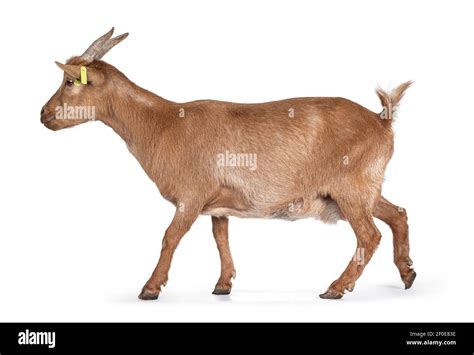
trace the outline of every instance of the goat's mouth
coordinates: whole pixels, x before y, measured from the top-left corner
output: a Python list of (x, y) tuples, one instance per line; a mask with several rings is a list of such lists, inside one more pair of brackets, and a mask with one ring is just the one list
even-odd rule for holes
[(60, 129), (61, 128), (57, 121), (55, 116), (50, 116), (52, 117), (48, 117), (43, 120), (42, 119), (43, 126), (51, 130), (56, 131)]
[(41, 120), (43, 124), (45, 124), (55, 119), (56, 118), (55, 115), (54, 115), (47, 117)]

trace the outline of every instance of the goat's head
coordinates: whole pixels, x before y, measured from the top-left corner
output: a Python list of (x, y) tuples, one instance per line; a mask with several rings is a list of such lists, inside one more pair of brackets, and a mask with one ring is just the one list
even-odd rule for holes
[(61, 85), (57, 91), (43, 107), (41, 111), (41, 121), (48, 129), (57, 130), (78, 125), (94, 119), (96, 115), (106, 114), (107, 106), (107, 102), (106, 95), (108, 88), (112, 86), (108, 69), (110, 66), (100, 60), (109, 50), (128, 36), (128, 32), (112, 39), (113, 27), (110, 31), (92, 43), (86, 51), (80, 56), (69, 59), (66, 64), (56, 63), (64, 72), (64, 76)]

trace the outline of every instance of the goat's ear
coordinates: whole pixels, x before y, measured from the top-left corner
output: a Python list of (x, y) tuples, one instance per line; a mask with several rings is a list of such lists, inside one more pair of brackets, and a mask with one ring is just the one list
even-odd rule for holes
[[(81, 76), (81, 66), (79, 65), (63, 64), (59, 62), (55, 61), (56, 65), (61, 69), (67, 74), (73, 78), (79, 79)], [(92, 83), (99, 84), (103, 82), (104, 81), (104, 77), (103, 73), (98, 70), (94, 68), (90, 68), (86, 66), (87, 70), (87, 74), (88, 80), (92, 82)]]

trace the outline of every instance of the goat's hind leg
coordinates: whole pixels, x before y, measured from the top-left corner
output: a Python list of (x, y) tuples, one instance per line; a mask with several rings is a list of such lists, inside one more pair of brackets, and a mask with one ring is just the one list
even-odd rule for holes
[(354, 256), (349, 263), (347, 267), (340, 277), (331, 284), (326, 292), (319, 296), (324, 299), (337, 299), (342, 298), (346, 290), (351, 291), (354, 289), (356, 280), (360, 277), (365, 267), (370, 260), (380, 241), (381, 235), (374, 223), (370, 209), (361, 205), (360, 203), (353, 203), (346, 201), (336, 201), (344, 216), (350, 224), (356, 234), (357, 240), (357, 248)]
[(388, 224), (392, 231), (393, 235), (394, 257), (394, 261), (400, 273), (401, 278), (405, 285), (405, 289), (409, 289), (412, 285), (416, 277), (416, 274), (412, 267), (413, 263), (409, 255), (409, 236), (406, 210), (391, 203), (383, 197), (380, 197), (374, 208), (373, 215), (377, 218)]

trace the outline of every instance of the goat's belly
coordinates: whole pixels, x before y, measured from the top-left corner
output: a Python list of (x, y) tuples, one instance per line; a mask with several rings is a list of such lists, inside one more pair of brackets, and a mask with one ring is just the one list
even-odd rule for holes
[(243, 210), (225, 206), (213, 207), (204, 210), (202, 214), (216, 216), (232, 216), (244, 218), (272, 218), (290, 220), (294, 220), (306, 218), (313, 218), (321, 220), (326, 223), (334, 223), (343, 218), (341, 213), (336, 203), (331, 198), (320, 198), (308, 199), (298, 198), (285, 202), (272, 205), (264, 205)]

